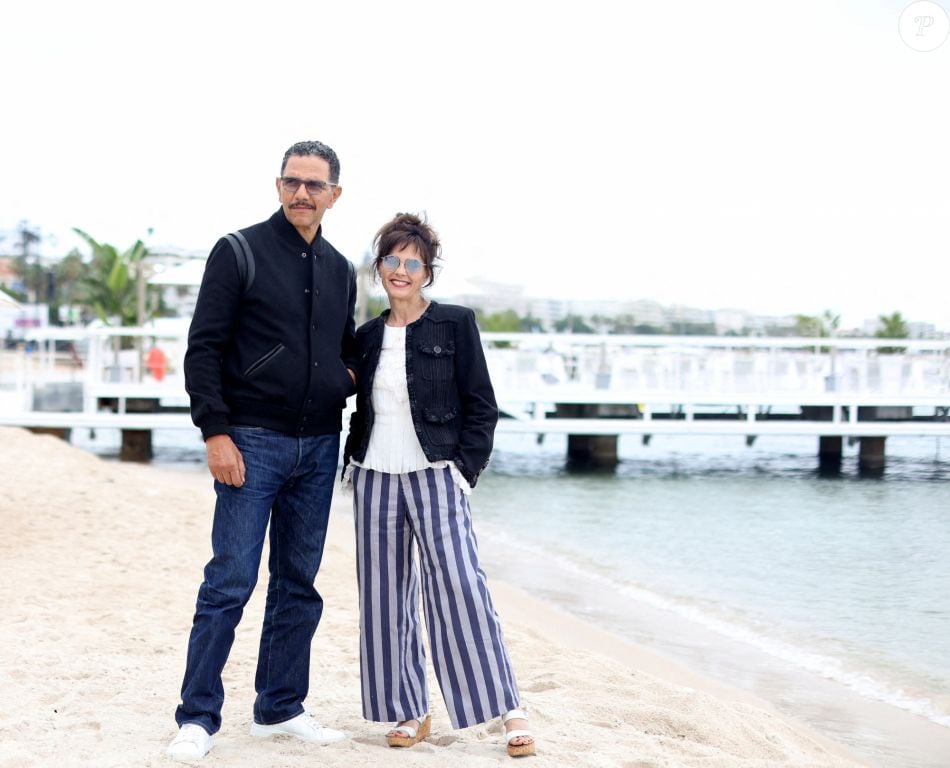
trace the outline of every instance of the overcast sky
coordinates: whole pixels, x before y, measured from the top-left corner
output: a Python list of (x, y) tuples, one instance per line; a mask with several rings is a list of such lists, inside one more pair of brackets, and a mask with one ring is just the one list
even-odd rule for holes
[(950, 42), (926, 54), (904, 44), (897, 27), (905, 3), (885, 0), (749, 2), (449, 2), (120, 2), (18, 2), (4, 11), (0, 64), (4, 103), (0, 157), (0, 250), (9, 251), (18, 221), (26, 219), (46, 237), (44, 252), (60, 253), (80, 244), (69, 229), (76, 225), (101, 240), (125, 247), (141, 236), (149, 243), (206, 253), (221, 234), (266, 218), (278, 206), (274, 184), (284, 149), (296, 140), (317, 138), (335, 147), (341, 159), (343, 196), (323, 221), (326, 237), (358, 262), (377, 228), (395, 212), (425, 210), (444, 239), (444, 281), (478, 275), (526, 284), (528, 294), (586, 298), (647, 298), (708, 308), (734, 307), (768, 314), (840, 312), (847, 326), (892, 310), (950, 331)]

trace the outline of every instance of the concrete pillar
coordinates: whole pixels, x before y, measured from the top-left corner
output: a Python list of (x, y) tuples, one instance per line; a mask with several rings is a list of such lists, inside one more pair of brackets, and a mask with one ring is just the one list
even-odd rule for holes
[(618, 462), (617, 448), (618, 440), (618, 435), (568, 435), (568, 468), (576, 469), (614, 470)]
[(120, 461), (149, 462), (153, 456), (152, 443), (152, 430), (139, 430), (123, 429), (120, 456)]
[(885, 466), (885, 437), (861, 437), (859, 451), (859, 475), (867, 477), (878, 477), (883, 474)]
[[(613, 470), (618, 463), (618, 435), (573, 435), (568, 435), (567, 463), (569, 469)], [(554, 418), (594, 419), (601, 418), (635, 418), (640, 414), (637, 404), (561, 403), (557, 403)]]
[[(120, 460), (124, 461), (147, 462), (153, 458), (152, 435), (152, 430), (144, 430), (122, 429), (122, 443), (120, 453)], [(150, 413), (159, 411), (158, 400), (153, 398), (129, 398), (126, 402), (126, 413)]]
[(840, 436), (820, 436), (818, 453), (819, 463), (819, 474), (823, 476), (832, 476), (840, 474), (842, 460), (843, 446), (843, 438)]

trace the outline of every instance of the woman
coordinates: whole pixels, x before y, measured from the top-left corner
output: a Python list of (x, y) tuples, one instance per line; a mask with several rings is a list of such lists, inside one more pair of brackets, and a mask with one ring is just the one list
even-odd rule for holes
[(427, 300), (421, 289), (432, 284), (441, 248), (436, 234), (422, 218), (400, 213), (376, 233), (374, 269), (389, 298), (390, 309), (356, 331), (360, 358), (357, 373), (357, 408), (352, 418), (343, 461), (352, 468), (360, 603), (362, 698), (365, 719), (398, 722), (387, 734), (389, 746), (412, 746), (428, 736), (431, 725), (418, 603), (419, 585), (412, 545), (417, 544), (422, 571), (421, 586), (435, 671), (454, 728), (468, 727), (502, 715), (508, 752), (512, 757), (535, 753), (499, 622), (479, 563), (467, 497), (489, 459), (498, 410), (472, 310)]

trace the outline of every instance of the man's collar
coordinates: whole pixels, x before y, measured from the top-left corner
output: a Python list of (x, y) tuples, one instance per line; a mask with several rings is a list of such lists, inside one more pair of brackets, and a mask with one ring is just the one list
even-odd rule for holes
[(307, 243), (296, 228), (286, 217), (283, 208), (279, 208), (272, 216), (270, 220), (276, 231), (282, 238), (295, 247), (300, 247), (302, 244), (308, 248), (320, 248), (322, 237), (322, 222), (319, 226), (316, 235), (312, 244)]

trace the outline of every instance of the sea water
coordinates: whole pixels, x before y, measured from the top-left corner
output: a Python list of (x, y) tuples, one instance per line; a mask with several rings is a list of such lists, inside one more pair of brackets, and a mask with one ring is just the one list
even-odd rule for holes
[[(504, 436), (472, 500), (487, 564), (495, 573), (623, 635), (724, 680), (745, 687), (843, 742), (874, 764), (891, 768), (934, 768), (950, 766), (950, 451), (935, 439), (887, 439), (887, 469), (879, 480), (859, 476), (855, 446), (846, 449), (840, 477), (824, 478), (818, 474), (816, 438), (760, 438), (749, 448), (742, 438), (695, 437), (620, 441), (620, 465), (611, 474), (578, 474), (564, 471), (565, 439), (552, 439), (540, 447), (524, 437)], [(894, 707), (894, 716), (865, 717), (861, 700)], [(906, 724), (916, 718), (931, 727), (910, 737)]]
[[(618, 468), (610, 473), (575, 473), (565, 470), (566, 438), (498, 435), (491, 463), (471, 497), (479, 540), (488, 575), (505, 579), (623, 636), (731, 684), (748, 689), (844, 743), (874, 765), (884, 768), (938, 768), (950, 765), (950, 442), (932, 438), (888, 438), (886, 470), (880, 479), (861, 478), (857, 469), (857, 446), (846, 447), (840, 476), (823, 478), (817, 471), (816, 438), (759, 437), (751, 447), (736, 437), (654, 437), (648, 446), (636, 438), (620, 438)], [(197, 434), (155, 432), (156, 462), (202, 467), (205, 455)], [(118, 436), (107, 433), (92, 441), (79, 430), (73, 442), (109, 456), (117, 452)]]

